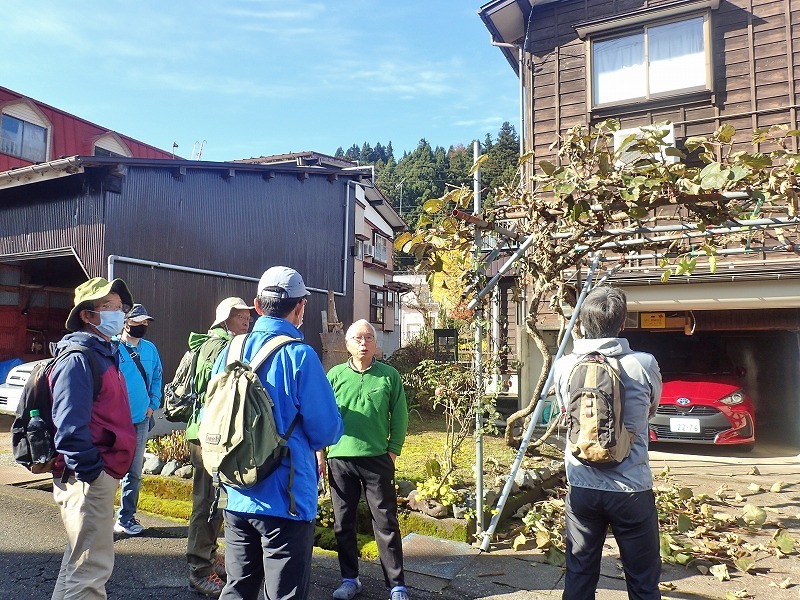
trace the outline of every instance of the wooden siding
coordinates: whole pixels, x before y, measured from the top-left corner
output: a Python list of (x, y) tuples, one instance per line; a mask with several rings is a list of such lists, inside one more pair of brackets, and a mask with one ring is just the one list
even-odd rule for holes
[(633, 0), (575, 0), (550, 3), (535, 8), (530, 24), (526, 57), (530, 70), (525, 76), (527, 116), (526, 149), (536, 151), (536, 160), (553, 159), (555, 154), (549, 147), (559, 134), (576, 125), (587, 125), (611, 116), (620, 117), (623, 127), (633, 127), (669, 119), (674, 123), (676, 141), (679, 148), (687, 136), (710, 134), (723, 123), (730, 123), (738, 130), (739, 148), (748, 148), (753, 129), (776, 124), (784, 124), (797, 128), (797, 96), (800, 90), (800, 2), (793, 0), (759, 1), (755, 0), (722, 0), (717, 10), (711, 11), (711, 48), (713, 64), (713, 93), (693, 94), (660, 101), (592, 111), (587, 102), (586, 42), (577, 38), (574, 24), (648, 7), (653, 8), (670, 2)]

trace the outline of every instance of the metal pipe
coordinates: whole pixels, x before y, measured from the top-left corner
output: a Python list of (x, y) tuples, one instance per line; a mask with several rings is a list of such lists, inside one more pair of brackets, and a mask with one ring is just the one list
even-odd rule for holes
[[(543, 405), (553, 381), (556, 361), (564, 354), (570, 335), (564, 335), (555, 357), (552, 363), (538, 402), (530, 421), (503, 489), (490, 525), (483, 537), (480, 548), (481, 551), (488, 551), (491, 540), (514, 482), (515, 476), (524, 457), (538, 419), (543, 409)], [(580, 294), (578, 298), (567, 328), (568, 332), (572, 332), (581, 306), (590, 287), (600, 260), (600, 253), (595, 253)]]
[[(747, 228), (767, 226), (774, 227), (782, 227), (796, 225), (800, 225), (800, 218), (796, 217), (782, 218), (775, 217), (742, 221), (727, 221), (717, 226), (709, 226), (705, 228), (704, 235), (709, 235), (721, 233), (727, 233), (736, 228), (748, 229)], [(680, 231), (685, 231), (689, 232), (700, 231), (698, 224), (678, 224), (661, 226), (612, 229), (599, 232), (586, 232), (586, 237), (596, 237), (639, 234), (644, 233), (656, 233)], [(552, 239), (567, 239), (573, 234), (567, 233), (552, 234)]]
[[(121, 262), (184, 272), (248, 281), (258, 282), (260, 278), (230, 273), (211, 270), (142, 259), (117, 255), (109, 255), (107, 259), (107, 276), (109, 280), (114, 280), (114, 266), (116, 262)], [(320, 293), (327, 294), (327, 290), (306, 286), (308, 290)], [(334, 295), (344, 295), (340, 292), (334, 292)]]
[(535, 234), (531, 234), (519, 247), (515, 253), (501, 266), (498, 272), (488, 283), (484, 289), (477, 293), (468, 305), (468, 309), (474, 309), (480, 299), (486, 295), (499, 280), (527, 250), (533, 243)]
[[(764, 252), (776, 252), (780, 251), (787, 252), (798, 252), (794, 244), (790, 243), (782, 245), (763, 247), (759, 247), (756, 249), (738, 248), (734, 249), (724, 249), (715, 251), (714, 255), (718, 256), (723, 255), (751, 254), (756, 254)], [(665, 253), (653, 253), (645, 255), (635, 254), (627, 255), (620, 257), (602, 257), (600, 261), (605, 262), (623, 259), (630, 260), (643, 260), (665, 258)], [(692, 250), (687, 253), (691, 256), (702, 256), (707, 253), (700, 251)], [(628, 267), (629, 270), (654, 267), (639, 267)], [(736, 266), (742, 266), (743, 263), (737, 261)], [(764, 264), (764, 261), (759, 261), (759, 264)]]
[[(476, 530), (478, 534), (484, 530), (483, 473), (484, 469), (483, 452), (483, 420), (482, 413), (484, 389), (482, 365), (483, 319), (483, 310), (478, 308), (474, 322), (476, 396), (474, 400), (475, 414), (476, 490)], [(473, 191), (474, 215), (480, 214), (481, 208), (481, 171), (478, 167), (473, 176)], [(482, 236), (480, 227), (476, 227), (475, 235), (474, 259), (476, 272), (480, 270), (482, 249)], [(480, 147), (478, 141), (474, 141), (473, 148), (474, 162), (477, 162), (480, 156)]]

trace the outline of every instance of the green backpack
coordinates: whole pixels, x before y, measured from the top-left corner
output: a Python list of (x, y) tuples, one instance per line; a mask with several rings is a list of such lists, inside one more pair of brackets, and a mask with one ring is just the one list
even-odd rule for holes
[[(288, 488), (290, 512), (295, 514), (295, 504), (291, 489), (293, 483), (294, 471), (287, 442), (300, 418), (299, 412), (284, 435), (278, 432), (273, 414), (274, 404), (255, 371), (276, 351), (283, 346), (300, 340), (287, 336), (277, 336), (268, 341), (257, 353), (249, 364), (243, 361), (243, 353), (247, 335), (233, 337), (229, 347), (224, 371), (211, 378), (206, 393), (205, 404), (199, 431), (203, 465), (211, 475), (219, 497), (219, 483), (241, 488), (251, 488), (274, 472), (286, 456), (289, 461), (290, 471)], [(212, 511), (216, 509), (216, 499)]]

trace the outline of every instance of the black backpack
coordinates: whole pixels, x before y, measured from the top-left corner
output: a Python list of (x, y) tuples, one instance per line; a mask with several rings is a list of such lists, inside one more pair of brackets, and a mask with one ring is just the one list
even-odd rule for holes
[[(47, 427), (51, 442), (54, 438), (56, 429), (52, 418), (52, 396), (48, 379), (56, 362), (63, 357), (76, 352), (83, 354), (89, 363), (93, 377), (93, 401), (97, 399), (101, 386), (102, 374), (94, 351), (80, 344), (71, 344), (59, 352), (58, 356), (36, 366), (32, 371), (24, 386), (16, 412), (16, 417), (12, 424), (11, 430), (12, 438), (12, 449), (15, 461), (33, 472), (39, 473), (51, 471), (53, 466), (52, 462), (34, 466), (27, 436), (27, 430), (31, 410), (38, 410)], [(54, 447), (52, 455), (56, 455)]]
[(172, 381), (164, 386), (163, 398), (164, 416), (169, 422), (188, 422), (196, 408), (198, 394), (195, 388), (196, 371), (200, 349), (196, 351), (187, 351), (182, 358)]

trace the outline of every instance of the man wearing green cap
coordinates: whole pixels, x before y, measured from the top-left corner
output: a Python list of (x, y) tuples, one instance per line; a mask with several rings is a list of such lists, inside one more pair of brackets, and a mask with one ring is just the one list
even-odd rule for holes
[[(54, 443), (57, 455), (53, 469), (53, 494), (67, 534), (67, 543), (52, 598), (56, 600), (67, 598), (106, 599), (105, 585), (113, 570), (114, 558), (113, 536), (115, 494), (120, 482), (130, 468), (136, 447), (136, 439), (124, 380), (120, 373), (117, 350), (111, 339), (122, 331), (125, 312), (134, 303), (127, 286), (120, 278), (110, 282), (102, 278), (94, 278), (76, 288), (74, 305), (65, 324), (70, 333), (57, 344), (56, 360), (48, 377), (53, 401)], [(83, 346), (90, 353), (70, 352), (59, 358), (59, 353), (74, 345)], [(95, 372), (100, 376), (100, 388), (95, 398)]]

